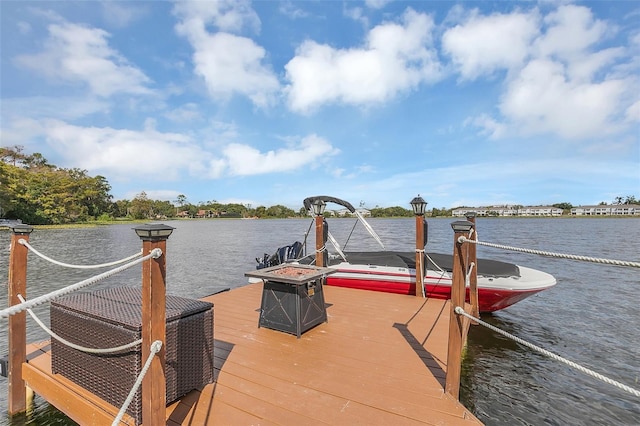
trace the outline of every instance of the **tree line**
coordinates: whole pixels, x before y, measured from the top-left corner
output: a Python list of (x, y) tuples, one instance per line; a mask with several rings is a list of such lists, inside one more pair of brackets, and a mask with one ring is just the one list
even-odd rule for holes
[[(253, 207), (237, 203), (223, 204), (215, 200), (193, 204), (181, 193), (173, 202), (150, 199), (145, 192), (138, 193), (132, 200), (113, 200), (110, 185), (104, 175), (90, 176), (86, 170), (75, 168), (61, 168), (49, 163), (41, 153), (25, 154), (22, 146), (0, 147), (0, 218), (19, 219), (26, 223), (37, 225), (44, 224), (60, 224), (116, 220), (121, 218), (132, 219), (160, 219), (182, 217), (240, 217), (273, 218), (307, 217), (308, 213), (302, 206), (297, 212), (283, 205)], [(413, 210), (398, 206), (384, 208), (377, 206), (369, 210), (372, 217), (413, 217)], [(615, 197), (613, 204), (638, 204), (635, 196)], [(442, 208), (431, 208), (430, 216), (452, 216), (452, 209)], [(567, 212), (574, 206), (566, 202), (552, 205)], [(359, 207), (365, 207), (362, 201)]]
[(75, 168), (62, 168), (49, 163), (41, 153), (26, 154), (21, 146), (0, 147), (0, 218), (19, 219), (26, 223), (37, 225), (78, 223), (96, 221), (110, 221), (123, 218), (128, 219), (160, 219), (180, 217), (199, 217), (203, 211), (206, 217), (241, 217), (284, 218), (297, 216), (301, 213), (281, 205), (268, 207), (260, 206), (256, 208), (234, 203), (226, 204), (215, 201), (189, 203), (184, 195), (179, 195), (174, 202), (150, 199), (145, 192), (138, 193), (133, 199), (113, 200), (110, 184), (104, 176), (90, 176), (86, 170)]

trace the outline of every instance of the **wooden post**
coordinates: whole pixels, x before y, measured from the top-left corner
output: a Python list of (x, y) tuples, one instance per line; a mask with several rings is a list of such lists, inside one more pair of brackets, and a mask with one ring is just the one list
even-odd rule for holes
[[(474, 267), (470, 275), (470, 279), (469, 298), (471, 306), (471, 315), (479, 319), (479, 305), (477, 283), (477, 273), (478, 269), (477, 252), (477, 248), (476, 244), (468, 243), (467, 251), (469, 265), (474, 262)], [(473, 225), (474, 232), (470, 239), (477, 241), (476, 212), (468, 212), (465, 216)], [(478, 325), (478, 322), (472, 320), (471, 325)]]
[(142, 266), (142, 362), (145, 363), (151, 352), (151, 344), (156, 341), (162, 341), (161, 350), (153, 357), (150, 367), (142, 382), (142, 417), (144, 425), (158, 425), (166, 423), (166, 380), (165, 371), (166, 349), (166, 240), (174, 228), (164, 225), (155, 225), (151, 224), (134, 228), (143, 241), (143, 256), (150, 254), (156, 247), (162, 251), (161, 257), (146, 260)]
[(465, 257), (464, 246), (468, 243), (458, 243), (459, 237), (468, 235), (468, 230), (472, 228), (473, 224), (467, 221), (453, 222), (454, 236), (453, 263), (452, 276), (449, 336), (447, 359), (447, 366), (445, 392), (457, 399), (459, 398), (459, 393), (461, 369), (461, 361), (465, 323), (460, 315), (456, 314), (454, 310), (457, 306), (464, 308), (465, 298)]
[[(8, 347), (9, 345), (8, 368), (8, 413), (12, 415), (26, 411), (26, 385), (22, 376), (22, 366), (26, 359), (26, 310), (9, 317)], [(17, 295), (26, 298), (26, 280), (28, 248), (18, 242), (21, 238), (28, 242), (33, 228), (27, 225), (20, 224), (12, 228), (8, 277), (8, 305), (12, 306), (21, 303)]]
[(425, 243), (424, 240), (424, 215), (415, 215), (416, 223), (416, 275), (415, 296), (424, 296), (424, 252), (423, 252)]

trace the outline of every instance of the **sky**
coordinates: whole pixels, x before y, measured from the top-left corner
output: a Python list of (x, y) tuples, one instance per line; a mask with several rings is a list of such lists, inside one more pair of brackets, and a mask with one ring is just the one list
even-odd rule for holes
[(534, 206), (568, 202), (575, 206), (612, 202), (617, 196), (640, 196), (640, 2), (634, 1), (359, 1), (28, 1), (0, 0), (0, 145), (22, 145), (26, 153), (38, 152), (57, 167), (82, 169), (108, 179), (114, 199), (131, 199), (144, 191), (150, 199), (174, 201), (183, 194), (189, 203), (240, 203), (254, 207), (280, 204), (298, 210), (304, 198), (315, 195), (331, 195), (368, 208), (399, 206), (410, 208), (409, 201), (420, 194), (431, 208), (517, 204)]

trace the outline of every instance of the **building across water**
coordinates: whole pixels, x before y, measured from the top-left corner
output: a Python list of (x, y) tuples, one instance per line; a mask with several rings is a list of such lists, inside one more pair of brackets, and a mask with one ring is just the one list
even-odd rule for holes
[[(461, 217), (470, 212), (475, 212), (477, 216), (483, 217), (496, 216), (543, 216), (550, 217), (563, 215), (563, 209), (552, 206), (516, 206), (504, 205), (506, 206), (470, 207), (465, 207), (452, 210), (453, 217)], [(613, 205), (604, 205), (582, 206), (574, 207), (570, 209), (569, 215), (578, 216), (618, 216), (623, 215), (627, 216), (640, 215), (640, 205), (634, 204), (615, 204)]]

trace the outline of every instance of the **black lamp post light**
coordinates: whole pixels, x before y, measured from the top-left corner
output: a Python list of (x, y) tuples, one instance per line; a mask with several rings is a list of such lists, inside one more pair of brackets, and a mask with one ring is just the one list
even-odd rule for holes
[(312, 207), (313, 212), (315, 216), (322, 216), (324, 213), (326, 207), (326, 203), (322, 200), (318, 199), (313, 202)]
[(170, 236), (175, 228), (167, 225), (161, 224), (143, 224), (145, 225), (140, 225), (133, 228), (138, 236), (144, 241), (157, 241), (161, 240), (166, 239)]
[(423, 198), (418, 195), (418, 196), (413, 198), (410, 203), (412, 207), (413, 211), (416, 216), (422, 216), (425, 214), (426, 210), (427, 203)]

